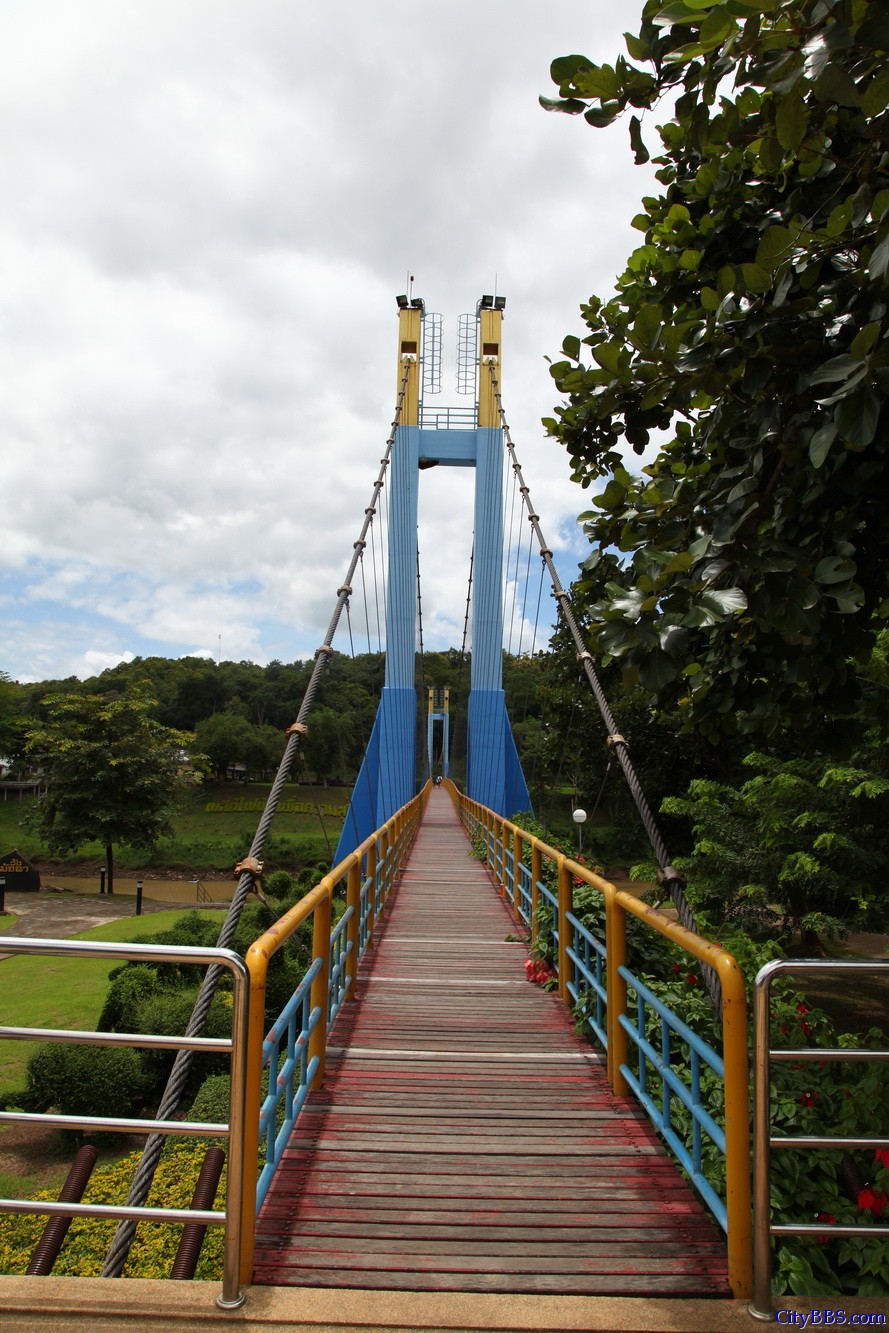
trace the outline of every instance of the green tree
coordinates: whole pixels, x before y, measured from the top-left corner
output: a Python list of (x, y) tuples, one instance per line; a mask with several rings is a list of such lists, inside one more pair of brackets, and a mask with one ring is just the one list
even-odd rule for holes
[(254, 744), (254, 728), (246, 718), (234, 712), (220, 712), (198, 721), (195, 732), (196, 743), (209, 760), (212, 770), (223, 781), (228, 767), (235, 763), (249, 764), (248, 755)]
[(17, 760), (22, 752), (28, 721), (22, 710), (24, 702), (22, 687), (11, 681), (6, 672), (0, 672), (0, 757), (10, 760)]
[(691, 856), (680, 862), (691, 874), (690, 895), (718, 932), (740, 928), (753, 939), (779, 937), (798, 930), (808, 947), (817, 943), (819, 933), (842, 934), (852, 928), (875, 928), (885, 921), (886, 860), (883, 833), (889, 808), (889, 781), (867, 768), (867, 755), (857, 756), (858, 763), (837, 764), (821, 759), (778, 759), (753, 752), (743, 761), (754, 775), (736, 788), (701, 779), (691, 782), (687, 798), (668, 798), (662, 807), (668, 812), (690, 818), (696, 842)]
[(316, 707), (309, 715), (308, 730), (303, 749), (303, 754), (306, 767), (315, 773), (317, 782), (326, 784), (328, 778), (342, 768), (344, 761), (344, 747), (348, 745), (353, 732), (349, 714), (344, 714), (331, 707)]
[[(640, 28), (612, 67), (572, 54), (551, 65), (560, 96), (543, 104), (604, 127), (629, 110), (630, 139), (638, 163), (648, 160), (652, 133), (642, 119), (666, 94), (677, 94), (674, 118), (660, 127), (659, 196), (646, 198), (633, 224), (644, 234), (608, 302), (595, 296), (581, 309), (588, 333), (568, 336), (551, 374), (567, 400), (545, 424), (570, 453), (574, 477), (583, 487), (608, 479), (583, 518), (595, 547), (582, 588), (597, 625), (596, 646), (605, 659), (619, 658), (649, 692), (674, 705), (711, 737), (808, 724), (813, 715), (845, 713), (858, 684), (849, 658), (865, 659), (889, 613), (889, 435), (885, 403), (889, 384), (889, 66), (889, 12), (865, 0), (647, 0)], [(640, 478), (628, 471), (627, 450), (645, 451), (652, 431), (669, 432)]]
[(245, 717), (234, 711), (226, 710), (199, 721), (196, 728), (195, 741), (201, 752), (207, 756), (212, 769), (221, 780), (225, 778), (227, 770), (232, 763), (243, 763), (249, 774), (259, 776), (277, 768), (283, 753), (286, 738), (276, 728), (269, 726), (255, 726)]
[(36, 802), (32, 814), (33, 826), (53, 854), (65, 854), (96, 838), (105, 848), (109, 891), (113, 891), (113, 845), (122, 843), (150, 852), (161, 836), (171, 833), (170, 820), (182, 789), (199, 778), (198, 756), (187, 758), (186, 749), (194, 739), (190, 734), (164, 727), (153, 718), (154, 698), (142, 690), (132, 689), (123, 694), (58, 694), (44, 698), (45, 721), (28, 733), (26, 749), (43, 771), (47, 793)]

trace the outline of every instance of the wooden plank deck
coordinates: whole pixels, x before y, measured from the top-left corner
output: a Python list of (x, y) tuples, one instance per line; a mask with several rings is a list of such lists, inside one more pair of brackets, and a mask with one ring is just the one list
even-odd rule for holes
[(481, 864), (470, 856), (468, 843), (447, 795), (436, 788), (376, 948), (361, 961), (358, 1002), (344, 1005), (331, 1036), (324, 1090), (310, 1097), (259, 1218), (254, 1281), (278, 1285), (529, 1293), (729, 1296), (723, 1236), (677, 1171), (641, 1111), (611, 1095), (598, 1054), (575, 1034), (565, 1006), (524, 978), (525, 945), (505, 939), (517, 926)]

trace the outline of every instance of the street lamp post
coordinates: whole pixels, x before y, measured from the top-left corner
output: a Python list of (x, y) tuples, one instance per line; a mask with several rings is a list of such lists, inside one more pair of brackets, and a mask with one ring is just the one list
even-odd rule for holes
[(574, 809), (572, 816), (573, 820), (577, 826), (578, 840), (578, 854), (582, 853), (582, 834), (583, 826), (588, 817), (587, 812), (583, 809), (578, 807)]

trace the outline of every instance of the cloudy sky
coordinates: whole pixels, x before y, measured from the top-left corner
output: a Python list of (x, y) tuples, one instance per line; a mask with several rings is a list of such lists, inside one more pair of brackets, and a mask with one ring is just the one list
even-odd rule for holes
[[(575, 519), (587, 496), (569, 482), (566, 456), (539, 427), (556, 403), (545, 360), (579, 324), (577, 307), (593, 291), (606, 294), (634, 242), (629, 222), (651, 184), (650, 170), (633, 167), (624, 124), (603, 133), (538, 108), (552, 57), (572, 51), (613, 60), (642, 8), (640, 0), (445, 0), (342, 0), (331, 6), (272, 0), (7, 0), (0, 11), (0, 379), (0, 426), (4, 529), (0, 550), (1, 668), (18, 680), (93, 674), (134, 655), (204, 653), (260, 662), (309, 656), (322, 640), (377, 471), (395, 402), (397, 295), (413, 273), (415, 294), (444, 316), (443, 405), (463, 405), (453, 388), (457, 318), (495, 287), (508, 301), (504, 331), (504, 400), (533, 499), (567, 580), (581, 552)], [(461, 640), (471, 539), (471, 471), (439, 468), (422, 475), (420, 544), (426, 645), (440, 648)]]

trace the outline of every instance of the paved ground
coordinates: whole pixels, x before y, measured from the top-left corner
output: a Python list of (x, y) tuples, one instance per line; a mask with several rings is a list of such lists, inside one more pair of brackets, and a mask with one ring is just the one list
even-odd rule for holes
[[(741, 1301), (502, 1295), (494, 1294), (324, 1290), (319, 1288), (249, 1287), (245, 1304), (240, 1309), (223, 1313), (215, 1308), (218, 1283), (182, 1281), (172, 1297), (169, 1282), (133, 1279), (0, 1277), (0, 1305), (3, 1328), (11, 1333), (138, 1333), (281, 1333), (451, 1333), (535, 1333), (543, 1328), (553, 1333), (729, 1333), (755, 1333), (758, 1327)], [(812, 1326), (811, 1310), (842, 1310), (847, 1325), (853, 1311), (869, 1314), (889, 1310), (889, 1302), (876, 1298), (781, 1298), (782, 1327)]]
[[(5, 896), (5, 911), (17, 917), (14, 924), (2, 930), (3, 935), (31, 938), (67, 938), (108, 921), (135, 915), (134, 899), (127, 897), (46, 893), (23, 893), (7, 892)], [(177, 905), (143, 898), (142, 906), (143, 914), (169, 910)], [(11, 955), (0, 953), (0, 960)]]

